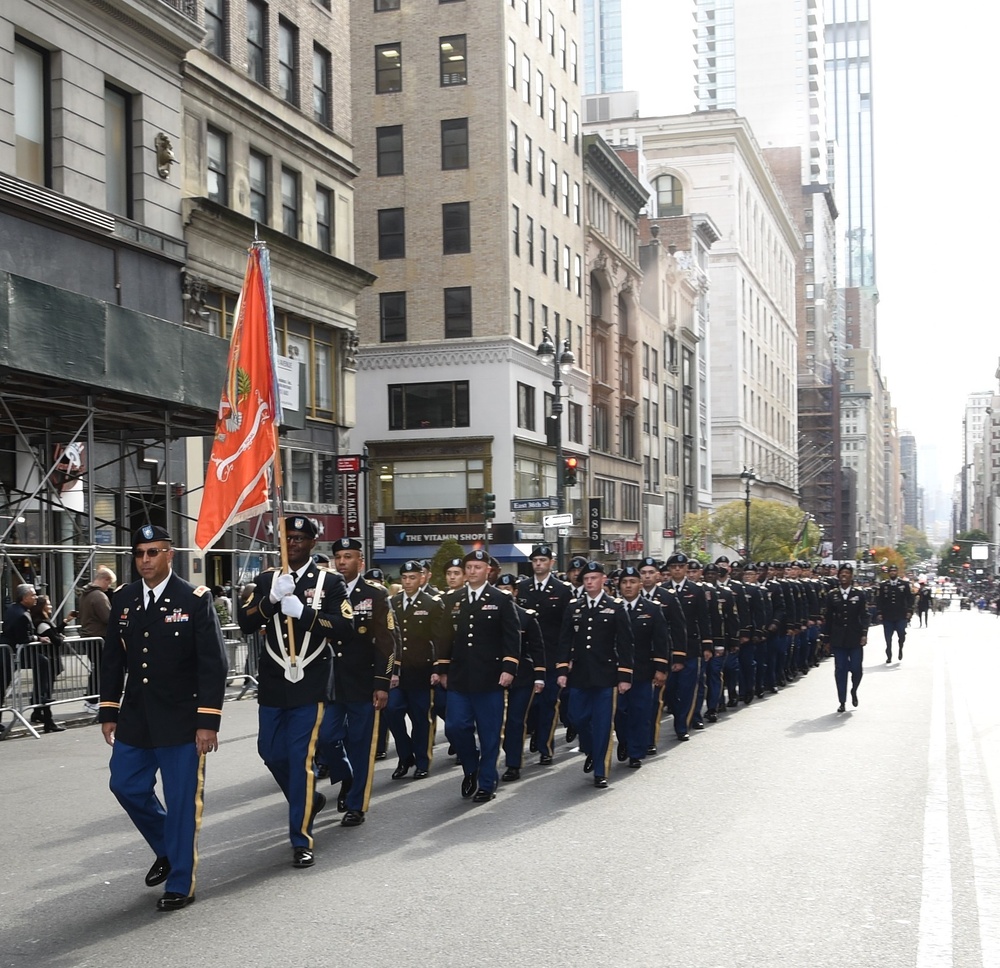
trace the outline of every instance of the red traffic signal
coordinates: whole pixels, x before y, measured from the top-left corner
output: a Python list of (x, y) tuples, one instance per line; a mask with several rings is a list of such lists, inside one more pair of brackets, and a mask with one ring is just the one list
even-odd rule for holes
[(579, 463), (578, 458), (572, 456), (564, 458), (563, 479), (564, 486), (568, 487), (577, 485), (577, 474)]

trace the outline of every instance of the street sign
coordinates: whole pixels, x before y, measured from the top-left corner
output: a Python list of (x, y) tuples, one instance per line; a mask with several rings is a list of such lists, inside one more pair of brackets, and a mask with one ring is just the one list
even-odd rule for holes
[(342, 474), (359, 473), (362, 469), (362, 455), (345, 455), (337, 457), (336, 466), (336, 472)]
[(667, 538), (671, 538), (675, 536), (675, 533), (673, 529), (662, 529), (662, 537)]
[(548, 510), (557, 508), (558, 504), (556, 498), (546, 497), (541, 498), (529, 499), (512, 499), (510, 502), (510, 508), (511, 512), (537, 510)]
[(574, 518), (572, 513), (564, 513), (562, 514), (547, 515), (543, 516), (543, 526), (547, 528), (558, 528), (573, 525)]
[(598, 497), (593, 497), (589, 499), (588, 520), (588, 545), (590, 550), (600, 550), (603, 544), (602, 539), (602, 499)]
[(382, 522), (376, 522), (372, 524), (373, 550), (377, 552), (385, 552), (385, 524)]

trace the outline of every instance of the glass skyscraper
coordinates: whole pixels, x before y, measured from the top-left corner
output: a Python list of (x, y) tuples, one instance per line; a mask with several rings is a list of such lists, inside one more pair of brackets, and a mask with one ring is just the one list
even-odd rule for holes
[(622, 25), (622, 0), (584, 0), (584, 94), (594, 94), (621, 91), (623, 86)]

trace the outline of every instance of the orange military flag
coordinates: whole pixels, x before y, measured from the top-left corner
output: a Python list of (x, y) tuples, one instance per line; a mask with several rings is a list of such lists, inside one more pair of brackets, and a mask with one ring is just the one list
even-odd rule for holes
[(269, 486), (270, 473), (277, 454), (277, 428), (281, 420), (280, 403), (276, 377), (273, 313), (268, 252), (262, 244), (256, 242), (250, 250), (246, 272), (236, 309), (225, 383), (222, 392), (211, 456), (207, 467), (203, 497), (196, 530), (195, 543), (200, 550), (211, 548), (231, 525), (265, 512), (270, 509)]

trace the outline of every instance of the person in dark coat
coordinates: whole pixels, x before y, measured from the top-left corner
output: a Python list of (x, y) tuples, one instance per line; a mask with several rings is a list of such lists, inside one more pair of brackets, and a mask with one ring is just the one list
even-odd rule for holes
[(838, 571), (839, 587), (827, 592), (823, 612), (824, 623), (835, 662), (835, 678), (840, 705), (837, 712), (845, 712), (846, 706), (848, 672), (851, 678), (851, 699), (854, 706), (858, 706), (858, 689), (863, 673), (863, 651), (866, 644), (869, 625), (868, 605), (864, 595), (854, 584), (854, 568), (848, 564), (843, 564)]
[(902, 661), (907, 626), (913, 611), (913, 596), (911, 587), (908, 581), (899, 579), (897, 566), (891, 565), (888, 579), (879, 583), (875, 592), (876, 615), (875, 624), (882, 623), (886, 646), (886, 664), (891, 662), (893, 632), (897, 636), (898, 660)]
[[(197, 840), (202, 818), (206, 754), (217, 750), (228, 665), (219, 621), (208, 587), (191, 585), (172, 572), (173, 549), (168, 531), (148, 524), (135, 532), (131, 546), (140, 580), (123, 587), (113, 597), (102, 656), (99, 719), (105, 741), (111, 746), (110, 788), (157, 857), (144, 880), (148, 887), (165, 882), (165, 891), (156, 904), (159, 911), (176, 911), (194, 901), (198, 861)], [(160, 771), (166, 808), (155, 793), (156, 771)]]

